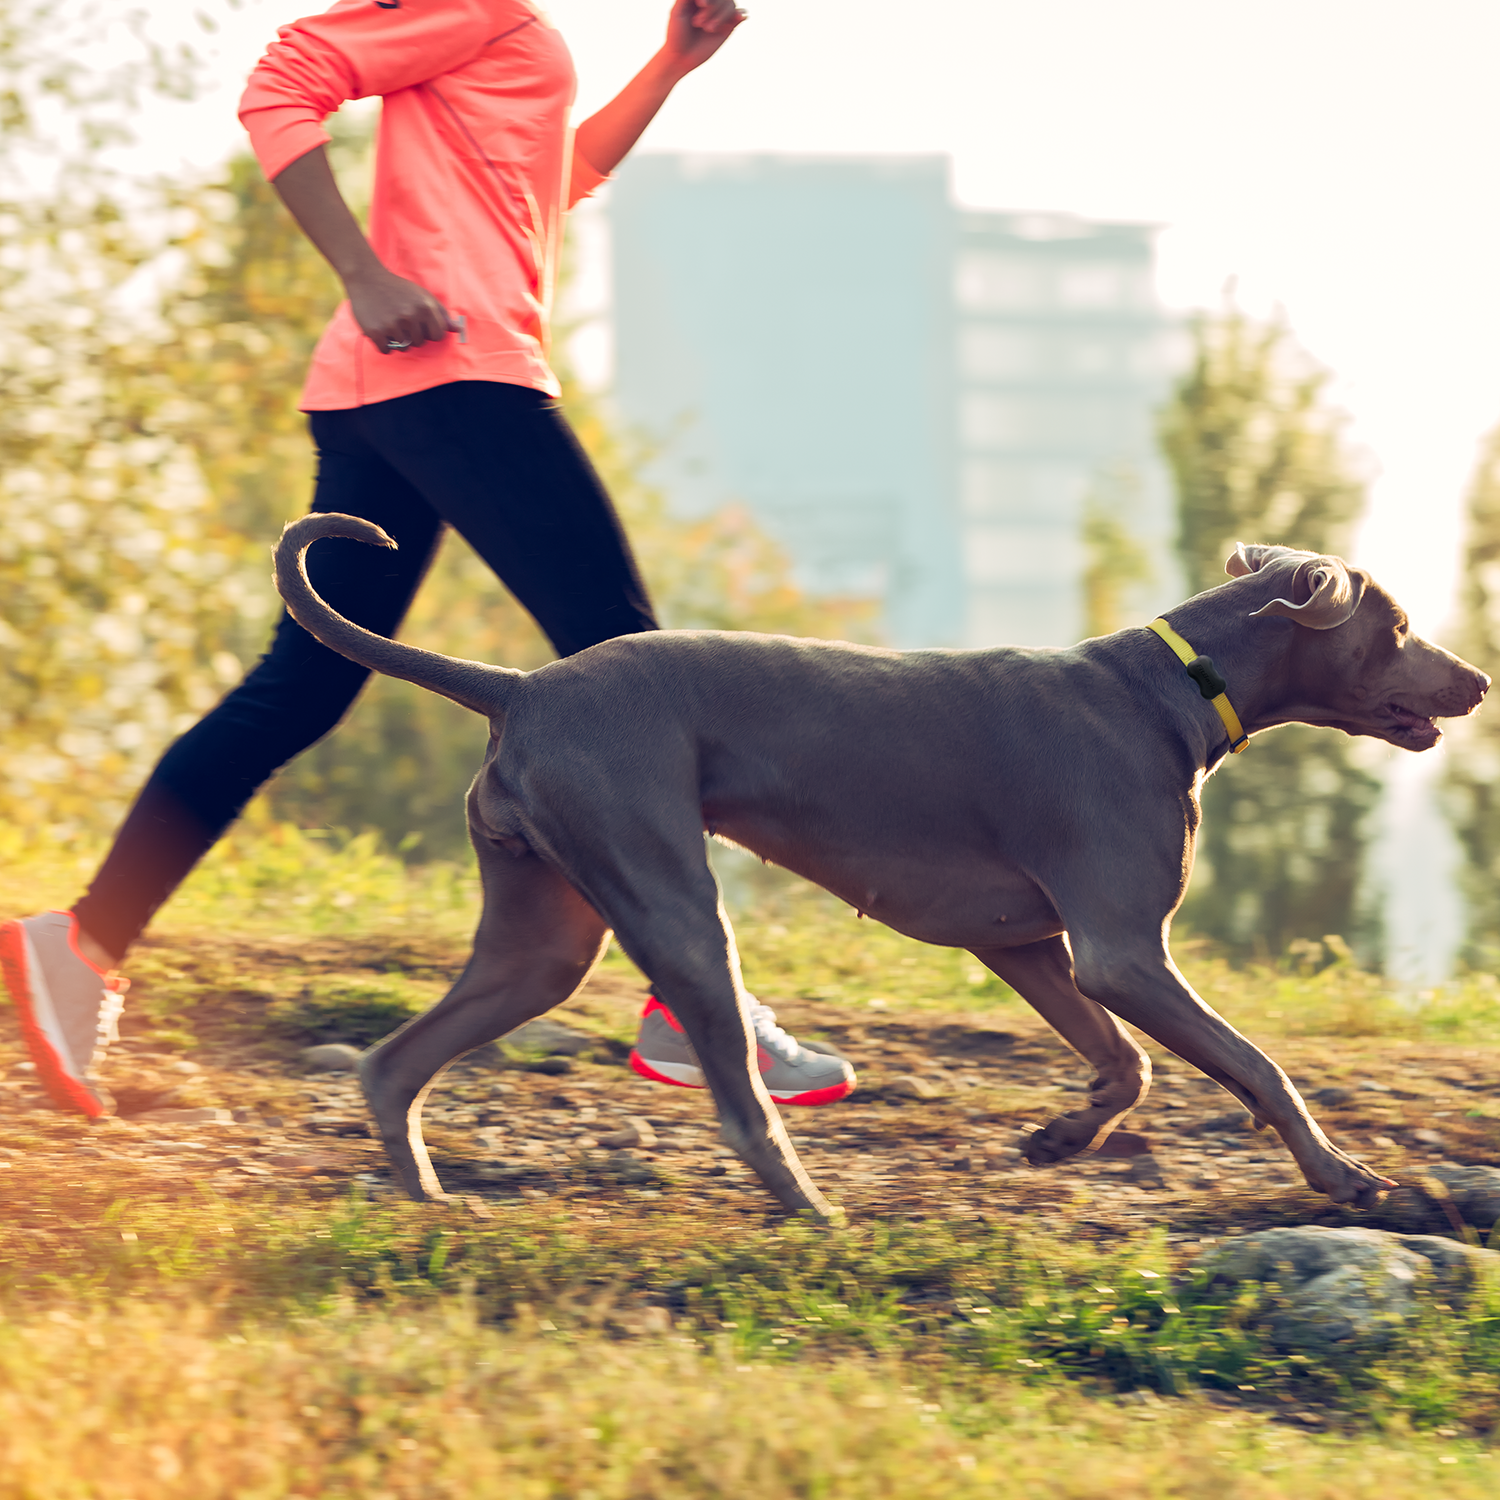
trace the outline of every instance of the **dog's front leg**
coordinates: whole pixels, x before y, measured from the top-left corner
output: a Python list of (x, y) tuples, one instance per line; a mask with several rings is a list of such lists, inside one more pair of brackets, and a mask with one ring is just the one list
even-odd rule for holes
[(1259, 1123), (1274, 1126), (1300, 1167), (1308, 1184), (1338, 1202), (1371, 1208), (1394, 1183), (1334, 1146), (1315, 1123), (1296, 1088), (1273, 1060), (1219, 1016), (1187, 984), (1163, 946), (1149, 949), (1142, 943), (1100, 941), (1074, 923), (1070, 930), (1079, 988), (1219, 1083), (1245, 1105)]
[(725, 975), (708, 985), (656, 979), (657, 993), (681, 1021), (696, 1052), (719, 1113), (721, 1138), (746, 1163), (787, 1210), (829, 1222), (842, 1214), (826, 1200), (799, 1161), (782, 1120), (760, 1078), (752, 1029)]
[[(1062, 936), (1014, 948), (977, 948), (969, 950), (1018, 992), (1096, 1070), (1086, 1108), (1066, 1112), (1027, 1138), (1027, 1159), (1033, 1166), (1051, 1165), (1089, 1149), (1101, 1149), (1121, 1119), (1148, 1095), (1151, 1077), (1150, 1060), (1115, 1016), (1077, 990), (1071, 958)], [(1112, 1135), (1110, 1155), (1132, 1155), (1148, 1149), (1145, 1139), (1128, 1131)]]

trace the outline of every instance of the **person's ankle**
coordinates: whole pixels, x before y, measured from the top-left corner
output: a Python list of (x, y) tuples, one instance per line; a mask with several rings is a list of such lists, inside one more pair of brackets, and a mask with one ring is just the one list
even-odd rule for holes
[(115, 969), (123, 960), (123, 955), (115, 955), (110, 953), (79, 925), (77, 936), (77, 948), (84, 958), (101, 970), (108, 971)]

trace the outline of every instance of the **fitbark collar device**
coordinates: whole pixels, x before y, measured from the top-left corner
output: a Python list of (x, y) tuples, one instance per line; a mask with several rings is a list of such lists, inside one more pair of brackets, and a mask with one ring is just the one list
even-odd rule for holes
[(1156, 618), (1147, 628), (1157, 634), (1182, 662), (1189, 677), (1196, 683), (1203, 698), (1211, 702), (1229, 733), (1231, 755), (1239, 753), (1248, 745), (1248, 736), (1227, 697), (1227, 683), (1210, 658), (1200, 654), (1162, 618)]

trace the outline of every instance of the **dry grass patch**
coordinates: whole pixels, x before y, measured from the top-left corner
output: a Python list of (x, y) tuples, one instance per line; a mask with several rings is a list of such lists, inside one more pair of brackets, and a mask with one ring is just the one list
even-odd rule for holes
[(0, 1496), (7, 1500), (313, 1500), (431, 1500), (451, 1496), (536, 1500), (682, 1500), (692, 1497), (945, 1500), (998, 1495), (1054, 1500), (1267, 1500), (1273, 1497), (1486, 1500), (1495, 1485), (1493, 1460), (1465, 1443), (1394, 1436), (1351, 1444), (1203, 1403), (1121, 1402), (1066, 1389), (1030, 1389), (1001, 1380), (966, 1387), (885, 1363), (846, 1359), (815, 1368), (739, 1362), (727, 1343), (707, 1353), (665, 1337), (622, 1344), (548, 1333), (544, 1322), (503, 1334), (480, 1324), (460, 1298), (436, 1312), (334, 1310), (321, 1318), (214, 1333), (208, 1316), (146, 1306), (20, 1321), (0, 1327)]

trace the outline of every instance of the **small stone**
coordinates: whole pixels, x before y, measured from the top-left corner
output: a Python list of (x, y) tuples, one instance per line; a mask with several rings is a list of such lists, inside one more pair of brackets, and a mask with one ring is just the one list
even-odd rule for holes
[(1166, 1178), (1159, 1160), (1153, 1154), (1147, 1153), (1129, 1159), (1129, 1165), (1122, 1175), (1126, 1181), (1135, 1183), (1143, 1186), (1162, 1187), (1166, 1185)]
[(1438, 1131), (1423, 1127), (1412, 1132), (1412, 1139), (1421, 1144), (1440, 1148), (1446, 1145), (1445, 1139)]
[(1345, 1105), (1353, 1099), (1354, 1095), (1349, 1089), (1340, 1087), (1325, 1087), (1317, 1090), (1310, 1096), (1313, 1102), (1330, 1108)]
[(138, 1123), (155, 1124), (233, 1124), (233, 1114), (227, 1109), (208, 1107), (195, 1108), (167, 1108), (147, 1111), (133, 1117)]
[(371, 1133), (369, 1122), (361, 1117), (321, 1115), (310, 1117), (307, 1122), (307, 1127), (316, 1133), (345, 1137), (368, 1137)]
[(311, 1173), (320, 1171), (327, 1165), (322, 1157), (297, 1153), (278, 1153), (265, 1158), (266, 1165), (281, 1171), (303, 1173)]
[(1389, 1086), (1369, 1079), (1358, 1082), (1357, 1088), (1364, 1091), (1389, 1094), (1394, 1091)]
[(633, 1148), (648, 1149), (655, 1147), (658, 1139), (655, 1131), (648, 1121), (640, 1117), (626, 1117), (622, 1127), (611, 1132), (601, 1134), (597, 1137), (599, 1145), (607, 1149), (616, 1150)]
[(940, 1097), (941, 1090), (931, 1082), (916, 1075), (899, 1075), (886, 1082), (882, 1091), (895, 1097), (925, 1100)]
[(542, 1058), (538, 1060), (517, 1065), (522, 1071), (551, 1076), (559, 1076), (572, 1073), (578, 1065), (572, 1057), (557, 1055)]
[(1371, 1138), (1371, 1144), (1380, 1149), (1386, 1150), (1395, 1149), (1397, 1146), (1397, 1142), (1388, 1136), (1378, 1135)]
[(1019, 1148), (995, 1142), (985, 1142), (978, 1149), (986, 1156), (997, 1162), (1013, 1163), (1019, 1160), (1023, 1154)]
[(305, 1066), (313, 1072), (349, 1072), (356, 1070), (361, 1054), (360, 1049), (341, 1043), (327, 1043), (303, 1049), (301, 1056)]
[(580, 1102), (575, 1096), (561, 1092), (550, 1095), (543, 1103), (543, 1107), (551, 1109), (564, 1110), (573, 1110), (580, 1107)]
[(152, 1143), (148, 1149), (150, 1153), (163, 1154), (179, 1154), (204, 1151), (208, 1148), (200, 1143), (171, 1141), (158, 1141)]

